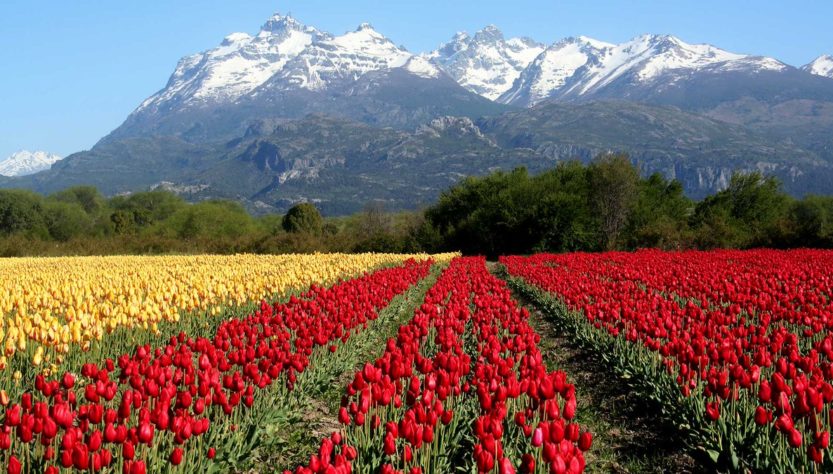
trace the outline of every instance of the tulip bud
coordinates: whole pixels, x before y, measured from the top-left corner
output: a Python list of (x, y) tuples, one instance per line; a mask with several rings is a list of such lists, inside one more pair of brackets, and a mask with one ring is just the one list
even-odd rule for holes
[(175, 447), (169, 458), (170, 463), (175, 466), (179, 465), (182, 461), (183, 456), (183, 452), (181, 448), (177, 447)]
[(515, 474), (515, 471), (514, 467), (509, 459), (505, 457), (500, 460), (499, 469), (499, 474)]
[(539, 427), (534, 430), (532, 437), (532, 446), (536, 447), (540, 447), (543, 443), (543, 433), (542, 429)]
[(579, 449), (583, 451), (588, 451), (592, 444), (592, 434), (589, 432), (583, 432), (580, 436), (578, 442)]

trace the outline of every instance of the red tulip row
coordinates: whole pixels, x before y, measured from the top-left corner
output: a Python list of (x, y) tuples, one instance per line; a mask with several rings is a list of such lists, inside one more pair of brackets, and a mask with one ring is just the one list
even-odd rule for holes
[(366, 472), (399, 473), (441, 473), (465, 466), (467, 471), (508, 473), (523, 472), (579, 473), (585, 468), (583, 452), (589, 449), (593, 438), (572, 421), (576, 408), (575, 390), (562, 371), (547, 372), (538, 345), (539, 337), (528, 323), (528, 312), (516, 306), (505, 283), (490, 275), (482, 258), (456, 258), (427, 293), (424, 304), (416, 310), (412, 321), (400, 327), (396, 339), (388, 340), (384, 354), (358, 371), (347, 387), (339, 417), (346, 430), (322, 441), (319, 452), (306, 465), (295, 469), (295, 474)]
[(190, 338), (182, 332), (163, 347), (138, 346), (134, 352), (98, 364), (86, 363), (79, 374), (66, 373), (54, 381), (40, 376), (19, 401), (7, 405), (0, 429), (0, 459), (4, 458), (9, 472), (60, 472), (61, 467), (90, 470), (119, 470), (132, 474), (159, 470), (189, 461), (189, 470), (195, 470), (222, 452), (223, 446), (203, 446), (203, 439), (222, 440), (224, 428), (233, 430), (262, 390), (284, 382), (291, 389), (298, 374), (307, 369), (314, 347), (328, 347), (335, 352), (337, 340), (347, 341), (351, 334), (364, 328), (377, 317), (377, 310), (384, 307), (396, 296), (428, 274), (431, 262), (407, 261), (403, 266), (381, 270), (326, 288), (314, 287), (299, 298), (292, 297), (287, 303), (271, 305), (262, 302), (258, 311), (246, 317), (222, 322), (213, 338)]
[(549, 255), (501, 258), (509, 273), (560, 297), (573, 310), (581, 311), (593, 327), (659, 354), (668, 373), (673, 375), (684, 397), (696, 396), (701, 402), (701, 421), (712, 435), (713, 456), (736, 468), (803, 470), (814, 464), (833, 469), (829, 451), (829, 432), (833, 415), (833, 298), (833, 252), (813, 250), (782, 251), (758, 250), (671, 253), (656, 251), (628, 253)]

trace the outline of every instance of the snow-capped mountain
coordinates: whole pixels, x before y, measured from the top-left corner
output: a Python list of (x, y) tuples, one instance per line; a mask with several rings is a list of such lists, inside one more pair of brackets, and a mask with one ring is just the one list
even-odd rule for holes
[(515, 105), (531, 106), (549, 97), (570, 99), (597, 93), (617, 81), (625, 80), (632, 84), (649, 84), (662, 78), (667, 84), (707, 68), (711, 71), (780, 71), (789, 67), (774, 59), (733, 53), (705, 44), (689, 44), (671, 35), (643, 35), (618, 45), (606, 43), (585, 37), (569, 38), (555, 43), (540, 54), (521, 75), (513, 87), (501, 96), (498, 101)]
[(494, 26), (490, 25), (471, 36), (464, 32), (457, 33), (451, 40), (425, 56), (433, 63), (440, 67), (465, 88), (491, 100), (495, 100), (509, 89), (524, 69), (544, 50), (545, 46), (525, 37), (505, 39), (501, 31)]
[(802, 67), (802, 69), (813, 74), (830, 78), (833, 78), (833, 55), (824, 55), (820, 56), (812, 62)]
[(22, 150), (12, 154), (4, 160), (0, 161), (0, 175), (12, 177), (30, 175), (50, 168), (50, 166), (63, 158), (60, 156), (42, 151), (31, 152), (26, 150)]
[(153, 112), (173, 107), (189, 107), (233, 103), (249, 95), (256, 96), (262, 92), (261, 86), (271, 90), (323, 90), (337, 82), (354, 81), (368, 72), (399, 68), (421, 77), (436, 77), (441, 73), (439, 69), (395, 44), (366, 23), (354, 30), (338, 37), (305, 25), (291, 17), (274, 14), (254, 36), (244, 33), (232, 33), (216, 48), (181, 59), (164, 89), (144, 101), (134, 113)]
[[(507, 38), (493, 25), (473, 34), (459, 33), (432, 53), (412, 54), (365, 23), (340, 37), (303, 24), (288, 16), (274, 15), (255, 33), (232, 33), (218, 47), (180, 59), (166, 86), (141, 104), (123, 123), (90, 150), (76, 153), (35, 176), (0, 180), (0, 186), (26, 187), (46, 193), (87, 182), (110, 194), (141, 189), (160, 182), (176, 183), (170, 189), (193, 190), (192, 198), (231, 197), (280, 210), (301, 197), (322, 200), (333, 213), (353, 211), (369, 200), (381, 199), (409, 209), (423, 205), (461, 176), (524, 166), (540, 170), (562, 159), (589, 160), (602, 151), (624, 151), (646, 164), (646, 171), (661, 171), (698, 193), (715, 191), (735, 169), (773, 170), (794, 193), (833, 193), (833, 142), (829, 132), (833, 117), (833, 81), (814, 75), (830, 73), (828, 56), (800, 70), (770, 58), (732, 53), (706, 44), (688, 44), (672, 36), (644, 35), (618, 45), (580, 36), (545, 46), (527, 38)], [(24, 174), (22, 165), (2, 164), (0, 174)]]
[(270, 79), (270, 88), (282, 90), (304, 89), (309, 90), (323, 90), (335, 83), (355, 81), (368, 72), (398, 68), (407, 66), (406, 70), (423, 77), (436, 77), (440, 71), (429, 64), (415, 60), (413, 54), (395, 44), (368, 24), (364, 23), (355, 30), (340, 36), (327, 38), (311, 43), (287, 63)]
[(233, 101), (250, 92), (268, 80), (312, 43), (330, 38), (329, 34), (321, 32), (312, 27), (303, 25), (291, 17), (274, 14), (261, 28), (255, 36), (244, 33), (233, 33), (227, 36), (219, 46), (207, 51), (182, 58), (164, 89), (144, 101), (137, 110), (156, 109), (167, 104), (190, 104), (228, 102)]
[[(265, 100), (275, 104), (286, 99), (283, 93), (328, 91), (338, 88), (349, 95), (350, 86), (371, 73), (399, 70), (418, 78), (439, 78), (447, 75), (465, 89), (491, 101), (518, 106), (531, 106), (549, 98), (567, 100), (596, 97), (617, 97), (632, 99), (649, 93), (648, 88), (665, 91), (686, 80), (706, 74), (776, 72), (792, 68), (774, 59), (733, 53), (707, 44), (690, 44), (670, 35), (644, 35), (620, 44), (613, 44), (582, 36), (560, 40), (549, 47), (525, 37), (505, 38), (499, 29), (490, 25), (472, 35), (463, 31), (431, 53), (414, 54), (399, 46), (365, 22), (354, 31), (337, 36), (303, 24), (291, 17), (274, 14), (255, 35), (236, 33), (228, 35), (218, 47), (181, 59), (165, 87), (142, 103), (133, 115), (152, 114), (245, 102), (250, 105)], [(818, 75), (833, 75), (833, 57), (823, 56), (803, 69)]]
[(604, 55), (604, 51), (615, 47), (615, 45), (598, 41), (585, 37), (564, 39), (545, 49), (525, 68), (511, 88), (501, 95), (498, 100), (504, 103), (522, 103), (533, 105), (548, 97), (555, 91), (562, 89), (569, 80), (574, 77), (578, 69)]

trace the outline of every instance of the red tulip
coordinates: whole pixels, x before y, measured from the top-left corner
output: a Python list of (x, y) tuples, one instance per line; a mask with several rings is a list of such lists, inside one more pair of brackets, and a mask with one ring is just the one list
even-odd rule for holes
[(798, 430), (794, 429), (789, 432), (788, 436), (789, 444), (794, 448), (801, 446), (802, 442), (802, 435)]
[(183, 452), (181, 448), (177, 447), (172, 451), (172, 452), (169, 458), (170, 463), (175, 466), (177, 466), (182, 463), (183, 456)]
[(532, 438), (532, 446), (539, 447), (543, 444), (543, 434), (542, 429), (539, 427), (534, 430)]
[(592, 444), (592, 434), (586, 431), (581, 434), (579, 438), (578, 443), (579, 448), (583, 451), (588, 451)]
[(499, 467), (499, 474), (515, 474), (515, 469), (511, 462), (508, 458), (504, 457), (500, 460)]
[(768, 411), (764, 408), (760, 406), (757, 406), (755, 412), (755, 421), (757, 425), (762, 426), (767, 424), (770, 420), (770, 415)]
[(9, 459), (7, 470), (8, 474), (20, 474), (22, 467), (21, 463), (16, 456), (12, 455)]

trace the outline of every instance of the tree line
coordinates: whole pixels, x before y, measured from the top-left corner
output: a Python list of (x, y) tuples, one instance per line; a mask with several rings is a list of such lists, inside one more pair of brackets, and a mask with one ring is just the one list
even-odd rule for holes
[(237, 202), (216, 200), (190, 204), (172, 193), (160, 190), (106, 198), (91, 186), (75, 187), (47, 196), (20, 190), (0, 190), (0, 256), (29, 255), (156, 253), (274, 253), (328, 251), (371, 251), (404, 252), (454, 250), (491, 256), (540, 252), (630, 250), (639, 248), (692, 249), (771, 247), (810, 247), (833, 248), (833, 196), (810, 196), (797, 200), (784, 193), (777, 179), (757, 173), (735, 173), (726, 188), (697, 202), (687, 198), (680, 183), (657, 174), (643, 178), (625, 154), (605, 154), (585, 165), (577, 161), (563, 162), (543, 173), (531, 176), (524, 168), (464, 179), (446, 191), (427, 209), (411, 212), (387, 212), (382, 202), (369, 203), (362, 212), (348, 217), (323, 218), (313, 203), (299, 203), (283, 215), (252, 216)]
[(189, 253), (279, 253), (329, 251), (352, 252), (379, 250), (395, 252), (416, 251), (420, 245), (411, 241), (412, 229), (422, 223), (423, 219), (419, 213), (386, 213), (381, 206), (370, 205), (361, 213), (347, 217), (323, 218), (313, 204), (303, 203), (295, 206), (285, 215), (272, 214), (258, 217), (249, 214), (243, 206), (234, 201), (216, 200), (191, 203), (168, 191), (157, 190), (107, 198), (90, 186), (79, 186), (46, 196), (24, 190), (0, 190), (0, 256), (138, 254)]
[(439, 233), (440, 248), (457, 248), (465, 252), (491, 255), (574, 251), (630, 250), (648, 247), (671, 249), (833, 247), (833, 196), (811, 196), (795, 199), (784, 193), (778, 180), (758, 172), (733, 174), (726, 188), (699, 201), (688, 199), (680, 182), (656, 174), (643, 178), (626, 155), (610, 154), (598, 157), (587, 166), (577, 162), (564, 162), (538, 175), (531, 176), (523, 169), (467, 178), (441, 195), (438, 201), (426, 211), (427, 219)]

